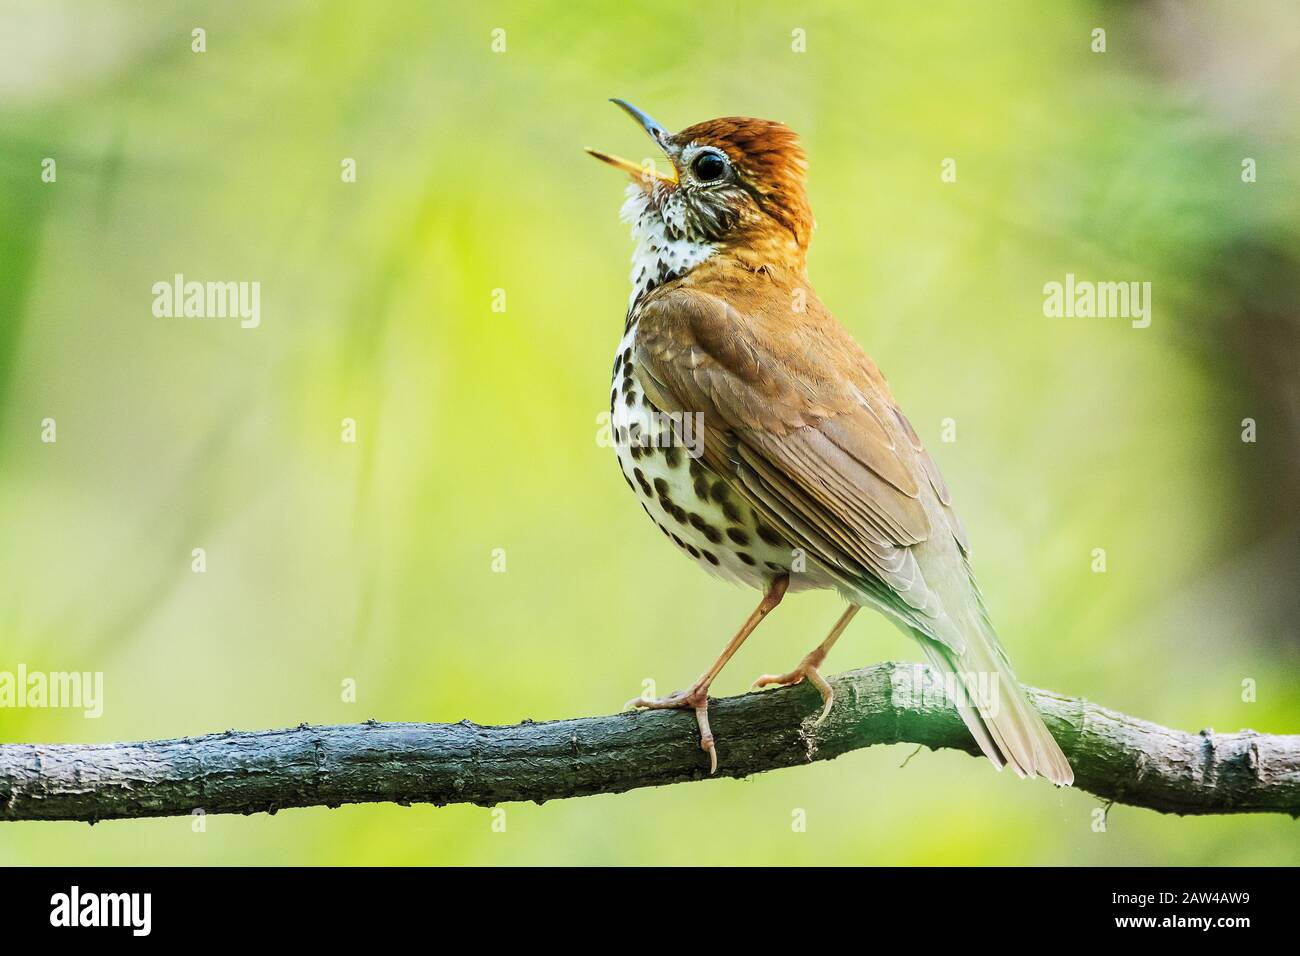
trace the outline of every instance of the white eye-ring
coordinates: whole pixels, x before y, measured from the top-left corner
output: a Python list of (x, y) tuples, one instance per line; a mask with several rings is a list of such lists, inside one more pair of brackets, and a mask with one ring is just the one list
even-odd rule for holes
[(729, 167), (729, 163), (724, 153), (715, 149), (704, 149), (691, 162), (691, 170), (695, 178), (702, 183), (716, 182), (725, 176)]

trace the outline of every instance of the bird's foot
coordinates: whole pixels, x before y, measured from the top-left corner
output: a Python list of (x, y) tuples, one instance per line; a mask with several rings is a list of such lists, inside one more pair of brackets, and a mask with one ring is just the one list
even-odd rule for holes
[(798, 666), (790, 672), (778, 675), (766, 674), (759, 677), (753, 684), (751, 689), (761, 689), (768, 686), (792, 686), (806, 680), (817, 688), (823, 700), (823, 707), (813, 726), (820, 725), (830, 713), (835, 695), (830, 685), (818, 670), (827, 654), (820, 647), (804, 657)]
[(716, 772), (718, 764), (717, 751), (708, 716), (708, 682), (698, 681), (688, 689), (679, 691), (662, 698), (637, 697), (627, 703), (624, 708), (655, 709), (690, 709), (694, 710), (700, 732), (700, 746), (710, 757), (710, 774)]

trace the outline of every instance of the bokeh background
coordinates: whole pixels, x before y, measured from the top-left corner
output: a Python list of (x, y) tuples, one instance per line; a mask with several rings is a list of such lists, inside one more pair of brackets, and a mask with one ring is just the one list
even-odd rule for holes
[[(605, 97), (625, 96), (673, 128), (726, 113), (780, 118), (804, 136), (817, 229), (809, 269), (822, 298), (875, 357), (954, 488), (992, 614), (1023, 680), (1179, 728), (1300, 732), (1297, 641), (1300, 463), (1300, 11), (1291, 3), (758, 3), (166, 3), (6, 0), (0, 7), (0, 669), (104, 671), (105, 713), (0, 709), (0, 741), (89, 742), (373, 719), (500, 723), (612, 712), (652, 677), (665, 692), (694, 678), (755, 602), (683, 561), (635, 506), (597, 429), (627, 294), (628, 232), (616, 217), (624, 182), (582, 154), (584, 144), (642, 157), (649, 142)], [(1298, 824), (1281, 816), (1181, 819), (1117, 805), (1097, 833), (1092, 796), (1016, 780), (964, 755), (893, 746), (760, 776), (508, 809), (504, 834), (484, 808), (375, 805), (208, 819), (205, 833), (180, 820), (0, 826), (0, 864), (39, 863), (729, 863), (1266, 864), (1300, 860)], [(717, 693), (740, 693), (758, 673), (788, 669), (834, 622), (839, 599), (826, 593), (789, 600), (722, 673)], [(1043, 317), (1042, 286), (1065, 277), (1153, 283), (1153, 324)], [(193, 279), (261, 282), (261, 323), (153, 317), (151, 285), (179, 272)], [(864, 614), (830, 659), (834, 671), (918, 652), (884, 621)], [(39, 440), (44, 418), (57, 419), (57, 444)], [(940, 182), (943, 158), (957, 159), (957, 182)], [(341, 442), (341, 419), (357, 420), (357, 442)], [(43, 158), (57, 160), (57, 182), (40, 181)], [(357, 182), (340, 181), (345, 157), (357, 160)], [(1092, 572), (1093, 548), (1106, 548), (1107, 572)], [(207, 549), (207, 573), (191, 572), (196, 547)], [(1242, 442), (1242, 419), (1257, 421), (1258, 441)], [(193, 28), (206, 30), (206, 53), (191, 52)], [(1242, 159), (1256, 160), (1257, 182), (1242, 182)], [(943, 419), (956, 420), (957, 441), (940, 441)], [(1096, 27), (1107, 30), (1106, 53), (1091, 52)]]

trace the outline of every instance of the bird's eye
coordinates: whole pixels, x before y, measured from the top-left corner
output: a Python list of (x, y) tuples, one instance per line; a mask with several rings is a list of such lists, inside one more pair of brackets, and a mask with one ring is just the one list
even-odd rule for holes
[(722, 178), (726, 171), (726, 160), (716, 152), (703, 152), (695, 159), (692, 165), (696, 178), (702, 182), (711, 182)]

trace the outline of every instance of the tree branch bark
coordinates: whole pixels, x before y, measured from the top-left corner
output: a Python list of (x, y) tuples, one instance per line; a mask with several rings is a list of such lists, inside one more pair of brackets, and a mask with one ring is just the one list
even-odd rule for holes
[[(458, 724), (382, 723), (216, 734), (170, 740), (92, 745), (0, 744), (0, 820), (98, 820), (208, 813), (274, 812), (282, 808), (376, 802), (491, 805), (511, 801), (539, 802), (710, 778), (691, 713), (654, 711), (498, 727)], [(1178, 732), (1079, 700), (1028, 690), (1075, 769), (1077, 786), (1107, 800), (1177, 814), (1277, 812), (1300, 816), (1300, 736)], [(834, 676), (835, 707), (825, 723), (814, 730), (809, 722), (821, 701), (807, 685), (716, 701), (710, 710), (721, 759), (718, 776), (739, 777), (830, 758), (871, 745), (903, 742), (977, 753), (977, 748), (934, 673), (919, 665), (887, 663)]]

